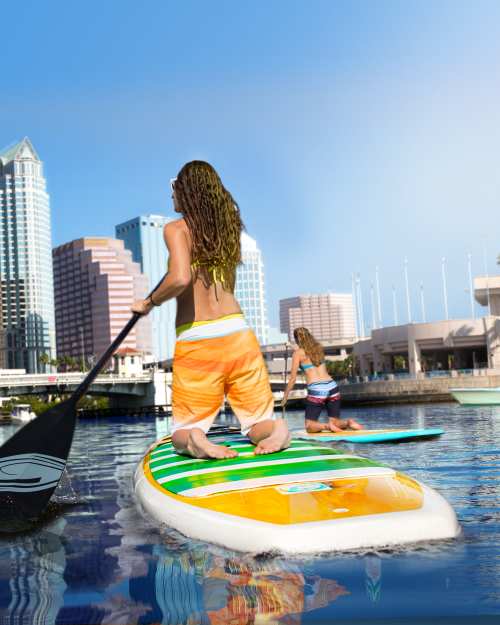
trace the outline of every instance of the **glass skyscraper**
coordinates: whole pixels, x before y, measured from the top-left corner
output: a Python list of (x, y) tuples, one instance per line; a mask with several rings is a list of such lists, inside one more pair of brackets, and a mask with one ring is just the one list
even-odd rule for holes
[(256, 334), (260, 344), (268, 344), (268, 328), (264, 281), (264, 270), (261, 251), (258, 249), (256, 241), (244, 232), (241, 233), (241, 240), (242, 264), (237, 268), (235, 294), (249, 324)]
[(3, 361), (6, 368), (25, 368), (29, 373), (43, 372), (45, 367), (38, 362), (41, 355), (46, 353), (51, 359), (56, 357), (55, 340), (54, 304), (49, 197), (47, 193), (42, 163), (28, 138), (0, 151), (0, 326), (3, 331)]
[[(148, 277), (150, 290), (155, 287), (167, 271), (168, 253), (163, 236), (163, 228), (172, 218), (154, 214), (149, 214), (136, 217), (115, 227), (116, 238), (123, 241), (126, 248), (132, 252), (133, 260), (140, 263), (142, 273)], [(175, 342), (175, 325), (176, 305), (175, 300), (170, 300), (159, 307), (154, 308), (150, 314), (152, 320), (153, 346), (153, 353), (157, 361), (162, 361), (173, 357)]]

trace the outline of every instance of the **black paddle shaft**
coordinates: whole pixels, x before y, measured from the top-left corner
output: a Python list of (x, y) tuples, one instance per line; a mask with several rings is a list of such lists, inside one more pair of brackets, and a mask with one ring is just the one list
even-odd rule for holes
[[(49, 409), (25, 425), (0, 447), (0, 530), (9, 531), (24, 529), (23, 524), (39, 517), (46, 507), (63, 473), (71, 447), (76, 421), (76, 403), (86, 392), (100, 371), (142, 315), (135, 312), (128, 322), (70, 398)], [(162, 279), (151, 293), (154, 293), (164, 279)]]

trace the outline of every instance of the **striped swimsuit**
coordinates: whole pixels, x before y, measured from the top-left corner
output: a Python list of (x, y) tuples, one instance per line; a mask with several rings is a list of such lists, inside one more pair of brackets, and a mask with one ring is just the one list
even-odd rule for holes
[(337, 384), (334, 380), (327, 380), (329, 381), (314, 382), (307, 385), (306, 412), (305, 418), (308, 420), (318, 421), (324, 407), (326, 407), (329, 418), (338, 418), (340, 413), (340, 393)]

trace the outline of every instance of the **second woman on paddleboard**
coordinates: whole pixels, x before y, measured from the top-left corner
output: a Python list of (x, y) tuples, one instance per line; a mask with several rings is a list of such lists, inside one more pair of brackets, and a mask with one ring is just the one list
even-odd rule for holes
[(206, 435), (219, 411), (225, 395), (240, 422), (242, 430), (255, 445), (255, 454), (273, 453), (288, 446), (290, 437), (285, 420), (273, 418), (274, 403), (266, 368), (257, 339), (247, 324), (234, 294), (236, 267), (241, 261), (240, 237), (243, 226), (238, 206), (213, 167), (204, 161), (193, 161), (186, 164), (171, 183), (174, 208), (182, 217), (165, 225), (164, 236), (169, 255), (168, 274), (150, 298), (133, 303), (132, 311), (142, 314), (172, 298), (177, 298), (176, 332), (177, 336), (173, 365), (172, 408), (172, 442), (178, 451), (199, 458), (227, 458), (237, 456), (236, 450), (210, 442)]
[[(305, 425), (308, 432), (313, 433), (328, 430), (336, 432), (346, 429), (362, 429), (361, 425), (352, 419), (344, 420), (340, 419), (340, 394), (337, 384), (330, 376), (326, 367), (323, 347), (305, 327), (299, 327), (294, 330), (294, 337), (297, 347), (293, 353), (290, 377), (283, 398), (283, 406), (287, 402), (289, 394), (294, 387), (299, 368), (303, 371), (307, 382), (307, 391), (305, 417)], [(324, 408), (326, 408), (329, 423), (321, 423), (319, 419)]]

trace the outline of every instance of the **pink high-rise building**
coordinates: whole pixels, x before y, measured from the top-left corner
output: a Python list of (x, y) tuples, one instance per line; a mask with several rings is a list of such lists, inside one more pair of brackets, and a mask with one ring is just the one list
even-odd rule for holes
[[(134, 300), (147, 296), (148, 280), (140, 271), (140, 265), (132, 261), (132, 253), (125, 249), (123, 241), (102, 237), (85, 237), (65, 244), (53, 249), (54, 284), (57, 356), (69, 356), (80, 359), (84, 356), (86, 361), (93, 360), (101, 355), (131, 317), (130, 308)], [(151, 321), (148, 316), (139, 321), (121, 345), (147, 353), (151, 353)]]
[(350, 339), (354, 339), (356, 335), (354, 306), (351, 294), (334, 293), (316, 295), (303, 295), (280, 300), (280, 331), (289, 335), (289, 340), (293, 340), (293, 332), (295, 328), (302, 326), (307, 327), (316, 339), (322, 341)]

